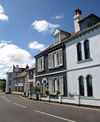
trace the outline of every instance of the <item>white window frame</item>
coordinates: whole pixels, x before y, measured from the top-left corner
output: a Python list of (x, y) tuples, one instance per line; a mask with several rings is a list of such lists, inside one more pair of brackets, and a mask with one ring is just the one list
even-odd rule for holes
[(57, 68), (61, 66), (63, 66), (63, 49), (62, 48), (60, 49), (48, 54), (48, 69)]
[(53, 53), (49, 53), (51, 54), (48, 54), (48, 67), (49, 69), (53, 68), (53, 64), (54, 66), (53, 61)]
[(58, 65), (61, 66), (63, 65), (63, 50), (61, 48), (58, 52)]
[(60, 32), (58, 33), (55, 35), (54, 34), (54, 38), (55, 44), (56, 44), (60, 43), (61, 39), (61, 35)]
[[(50, 94), (53, 94), (56, 95), (56, 93), (58, 89), (61, 95), (64, 95), (64, 88), (63, 87), (64, 87), (64, 82), (63, 81), (64, 81), (64, 79), (63, 76), (59, 76), (59, 77), (52, 77), (48, 79), (48, 82), (49, 82), (49, 92), (50, 92)], [(59, 86), (58, 86), (58, 82), (59, 82)], [(54, 84), (55, 84), (55, 85)], [(53, 85), (54, 85), (54, 86)], [(55, 87), (55, 88), (54, 88)], [(55, 90), (54, 90), (55, 89)]]
[(37, 71), (40, 72), (44, 71), (44, 56), (43, 56), (37, 59)]

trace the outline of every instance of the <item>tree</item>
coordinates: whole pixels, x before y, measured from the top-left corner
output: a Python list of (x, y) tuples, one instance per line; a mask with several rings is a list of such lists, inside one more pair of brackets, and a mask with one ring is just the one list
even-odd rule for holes
[(6, 84), (6, 80), (4, 79), (0, 79), (0, 89), (4, 92), (5, 92)]

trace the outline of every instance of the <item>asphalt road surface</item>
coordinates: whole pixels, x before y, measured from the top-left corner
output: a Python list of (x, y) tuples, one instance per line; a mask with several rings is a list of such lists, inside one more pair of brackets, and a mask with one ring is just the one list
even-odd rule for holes
[(54, 103), (48, 102), (39, 101), (29, 100), (26, 98), (20, 96), (8, 94), (5, 94), (0, 92), (0, 122), (100, 122), (100, 109), (98, 108), (92, 108), (69, 105), (66, 105)]

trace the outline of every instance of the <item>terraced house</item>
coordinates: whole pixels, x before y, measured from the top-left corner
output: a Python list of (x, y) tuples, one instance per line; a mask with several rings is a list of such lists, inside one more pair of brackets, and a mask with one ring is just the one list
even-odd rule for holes
[(42, 94), (45, 95), (45, 91), (48, 89), (50, 94), (52, 95), (56, 95), (58, 91), (59, 92), (61, 92), (59, 93), (65, 96), (67, 96), (67, 87), (66, 70), (65, 72), (66, 68), (66, 60), (65, 45), (63, 42), (62, 44), (60, 43), (71, 35), (71, 34), (67, 32), (66, 32), (58, 29), (57, 28), (53, 34), (54, 40), (54, 44), (49, 47), (42, 52), (37, 55), (36, 58), (36, 84), (40, 85), (41, 86)]
[(25, 80), (24, 80), (26, 76), (25, 68), (20, 68), (17, 64), (16, 66), (14, 65), (10, 67), (7, 73), (6, 88), (6, 93), (11, 93), (15, 91), (19, 91), (17, 92), (22, 91), (23, 93), (24, 89), (24, 84)]
[(71, 37), (67, 40), (66, 41), (66, 52), (67, 72), (68, 90), (69, 94), (76, 94), (81, 96), (81, 101), (80, 99), (81, 104), (86, 104), (93, 105), (93, 104), (97, 105), (99, 104), (100, 106), (100, 89), (99, 85), (100, 85), (99, 79), (100, 67), (100, 53), (99, 55), (100, 49), (100, 18), (93, 14), (90, 14), (90, 15), (86, 17), (82, 17), (82, 13), (79, 9), (75, 11), (74, 22), (75, 29), (75, 33), (71, 35)]
[[(74, 25), (75, 29), (74, 33), (65, 32), (61, 30), (57, 30), (57, 28), (53, 34), (55, 43), (43, 51), (36, 55), (36, 83), (41, 86), (42, 92), (44, 95), (46, 89), (49, 89), (50, 94), (55, 94), (59, 90), (62, 95), (67, 97), (65, 101), (68, 102), (67, 99), (68, 98), (75, 96), (81, 96), (79, 97), (78, 98), (78, 104), (91, 105), (96, 105), (100, 106), (100, 84), (99, 80), (100, 66), (100, 18), (94, 14), (91, 14), (86, 17), (82, 17), (82, 11), (78, 9), (76, 11), (75, 9), (74, 20)], [(74, 99), (73, 101), (69, 101), (69, 102), (74, 103), (76, 103)]]
[(35, 66), (31, 66), (31, 67), (27, 69), (27, 79), (25, 83), (25, 87), (26, 91), (24, 91), (28, 93), (33, 91), (33, 87), (35, 87)]

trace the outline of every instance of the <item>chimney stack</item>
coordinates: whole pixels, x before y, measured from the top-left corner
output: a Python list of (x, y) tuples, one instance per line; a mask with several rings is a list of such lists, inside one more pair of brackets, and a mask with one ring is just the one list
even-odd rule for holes
[(19, 65), (16, 65), (16, 72), (19, 72)]
[(78, 22), (82, 19), (82, 11), (80, 9), (76, 9), (75, 11), (74, 20), (74, 24), (75, 32), (81, 31), (80, 30), (80, 26)]

